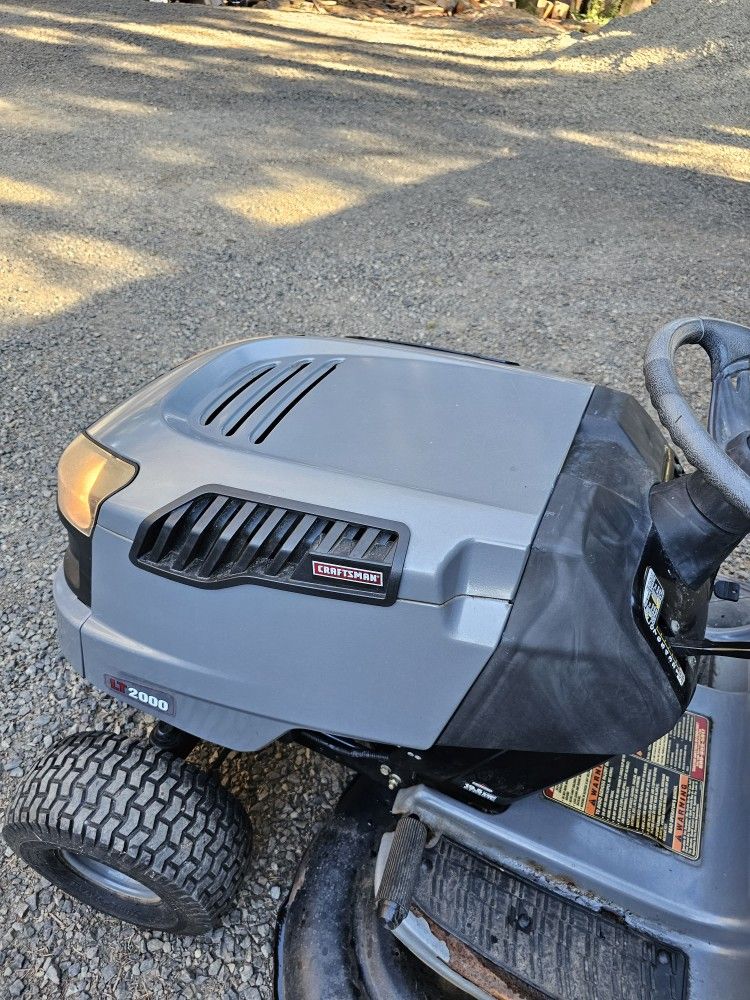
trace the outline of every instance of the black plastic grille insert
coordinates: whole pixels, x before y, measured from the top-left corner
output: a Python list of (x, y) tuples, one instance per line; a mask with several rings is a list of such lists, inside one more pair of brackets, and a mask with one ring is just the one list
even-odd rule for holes
[(388, 604), (395, 602), (409, 534), (405, 525), (268, 497), (210, 486), (180, 499), (150, 516), (141, 525), (131, 551), (131, 560), (140, 567), (199, 587), (222, 587), (244, 582), (316, 592), (329, 596)]

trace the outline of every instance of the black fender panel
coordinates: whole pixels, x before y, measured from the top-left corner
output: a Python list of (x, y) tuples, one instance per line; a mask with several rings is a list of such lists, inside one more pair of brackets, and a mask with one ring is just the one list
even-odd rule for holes
[(335, 811), (304, 856), (279, 922), (277, 937), (277, 1000), (456, 1000), (466, 997), (422, 964), (377, 921), (374, 904), (373, 881), (376, 850), (383, 832), (395, 826), (396, 818), (390, 811), (390, 799), (372, 781), (359, 777), (347, 788)]
[[(655, 424), (631, 396), (598, 386), (593, 394), (539, 526), (501, 641), (437, 741), (442, 746), (610, 756), (632, 752), (658, 739), (677, 723), (694, 692), (698, 673), (687, 657), (661, 651), (648, 636), (640, 603), (649, 567), (667, 584), (661, 553), (651, 540), (653, 524), (648, 501), (653, 485), (661, 480), (671, 454)], [(661, 618), (681, 620), (680, 635), (702, 639), (708, 602), (708, 588), (694, 592), (670, 582)], [(675, 688), (673, 661), (680, 658), (681, 686)]]

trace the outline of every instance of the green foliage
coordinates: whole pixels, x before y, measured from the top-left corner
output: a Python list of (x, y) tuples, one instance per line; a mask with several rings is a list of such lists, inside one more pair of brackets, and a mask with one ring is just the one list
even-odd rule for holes
[(578, 15), (578, 19), (591, 22), (600, 23), (605, 23), (617, 16), (622, 5), (622, 0), (588, 0), (584, 7)]

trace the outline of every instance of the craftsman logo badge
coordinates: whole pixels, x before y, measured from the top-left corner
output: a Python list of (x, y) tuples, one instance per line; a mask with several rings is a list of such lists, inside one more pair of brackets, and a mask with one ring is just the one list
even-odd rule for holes
[(384, 576), (382, 572), (317, 560), (312, 561), (312, 574), (317, 577), (360, 585), (374, 586), (382, 588), (384, 584)]

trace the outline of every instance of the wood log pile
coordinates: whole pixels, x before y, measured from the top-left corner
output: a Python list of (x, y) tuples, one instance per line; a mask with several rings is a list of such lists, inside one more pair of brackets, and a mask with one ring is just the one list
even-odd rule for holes
[[(250, 7), (275, 10), (313, 12), (365, 19), (386, 18), (393, 20), (405, 20), (417, 18), (457, 17), (465, 21), (485, 20), (489, 18), (504, 23), (510, 34), (536, 34), (575, 30), (588, 31), (595, 30), (610, 18), (638, 12), (658, 2), (658, 0), (181, 0), (187, 3), (196, 3), (211, 6)], [(537, 19), (547, 25), (546, 29), (533, 27)], [(151, 0), (151, 2), (175, 2), (175, 0)]]
[(537, 13), (543, 19), (548, 19), (562, 21), (567, 19), (571, 12), (571, 8), (577, 5), (580, 10), (581, 0), (572, 0), (572, 3), (559, 2), (561, 0), (537, 0)]
[(255, 3), (251, 0), (246, 5), (261, 9), (316, 11), (320, 13), (335, 13), (350, 16), (357, 12), (371, 16), (383, 16), (394, 15), (404, 17), (438, 17), (462, 15), (477, 15), (489, 9), (516, 9), (516, 0), (259, 0)]
[[(310, 12), (370, 20), (380, 18), (399, 21), (451, 17), (467, 22), (493, 22), (503, 35), (527, 35), (554, 34), (560, 31), (594, 31), (611, 17), (633, 13), (650, 6), (659, 0), (182, 0), (182, 2), (203, 4), (211, 6), (252, 7), (258, 9)], [(152, 0), (152, 2), (170, 2), (170, 0)]]
[(386, 19), (392, 21), (406, 21), (421, 20), (429, 24), (430, 19), (445, 18), (454, 18), (462, 22), (493, 22), (505, 33), (520, 36), (548, 33), (558, 25), (557, 31), (564, 27), (560, 20), (550, 19), (542, 21), (525, 10), (517, 10), (517, 0), (239, 0), (243, 6), (251, 6), (257, 9), (315, 12), (364, 20)]

